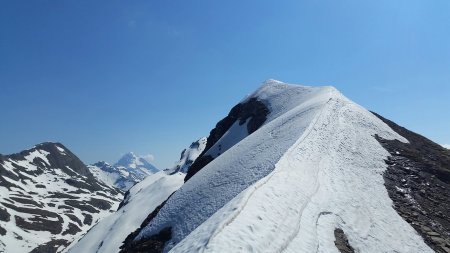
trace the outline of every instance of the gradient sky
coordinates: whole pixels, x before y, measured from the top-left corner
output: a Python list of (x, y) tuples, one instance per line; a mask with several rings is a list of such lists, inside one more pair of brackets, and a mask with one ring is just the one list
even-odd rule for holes
[(113, 163), (125, 152), (132, 151), (138, 154), (154, 154), (154, 165), (163, 168), (171, 166), (179, 157), (181, 150), (198, 138), (208, 135), (211, 128), (243, 97), (254, 90), (265, 80), (271, 78), (286, 82), (310, 85), (333, 85), (352, 100), (442, 144), (450, 144), (450, 0), (352, 0), (270, 1), (252, 0), (230, 1), (191, 1), (179, 0), (157, 1), (88, 1), (40, 0), (34, 1), (6, 0), (0, 2), (0, 154), (14, 153), (44, 141), (62, 142), (88, 164), (102, 159)]

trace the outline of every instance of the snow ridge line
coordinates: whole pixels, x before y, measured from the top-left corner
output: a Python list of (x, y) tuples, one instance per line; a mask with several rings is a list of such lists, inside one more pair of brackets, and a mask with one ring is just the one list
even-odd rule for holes
[[(269, 175), (262, 179), (257, 182), (251, 187), (255, 188), (246, 196), (243, 204), (239, 205), (236, 212), (229, 219), (225, 221), (219, 226), (217, 228), (209, 238), (201, 252), (204, 252), (210, 243), (217, 235), (223, 231), (223, 229), (233, 222), (246, 206), (249, 200), (256, 192), (260, 188), (269, 182), (272, 177), (276, 174), (277, 170), (277, 166), (278, 162), (277, 162), (273, 171)], [(311, 122), (307, 129), (306, 129), (302, 135), (285, 153), (282, 157), (280, 157), (279, 161), (281, 160), (296, 147), (306, 139), (314, 129), (317, 123), (323, 112), (327, 107), (328, 104), (333, 100), (332, 95), (333, 91), (330, 91), (330, 99), (326, 103), (321, 105), (323, 107)], [(284, 251), (284, 249), (290, 244), (288, 243), (280, 252)], [(290, 110), (295, 110), (298, 106)], [(315, 191), (317, 193), (318, 186)], [(297, 233), (298, 232), (300, 228), (298, 228)]]
[[(313, 196), (318, 192), (320, 184), (318, 180), (317, 181), (318, 176), (317, 176), (320, 172), (320, 170), (316, 170), (316, 177), (313, 177), (316, 179), (314, 184), (315, 186), (313, 193), (308, 196), (309, 201), (307, 201), (301, 210), (298, 211), (299, 215), (298, 219), (299, 221), (295, 227), (295, 230), (289, 235), (285, 241), (285, 242), (279, 250), (279, 252), (284, 252), (289, 246), (294, 239), (298, 234), (301, 228), (301, 221), (303, 214), (303, 212), (307, 206), (311, 203), (312, 196)], [(302, 139), (302, 138), (298, 141), (290, 148), (286, 154), (290, 153), (297, 147), (303, 143), (304, 139), (306, 139), (315, 129), (315, 125), (319, 122), (319, 118), (322, 116), (323, 112), (327, 106), (328, 104), (334, 99), (330, 98), (325, 105), (323, 109), (322, 109), (317, 117), (313, 126), (308, 132), (306, 136)], [(315, 233), (317, 234), (317, 229), (315, 229)], [(336, 105), (339, 101), (335, 101)], [(317, 218), (320, 218), (320, 214), (319, 217)]]
[[(299, 221), (296, 226), (294, 232), (289, 236), (288, 237), (287, 243), (283, 245), (283, 246), (280, 250), (280, 252), (284, 252), (292, 242), (297, 236), (301, 228), (301, 218), (303, 215), (303, 211), (311, 202), (312, 197), (317, 193), (320, 187), (320, 183), (317, 179), (318, 179), (318, 174), (319, 174), (321, 170), (320, 169), (316, 171), (316, 177), (313, 177), (316, 179), (315, 186), (314, 192), (308, 196), (309, 201), (305, 204), (303, 210), (302, 208), (302, 212), (299, 212)], [(320, 212), (316, 220), (316, 226), (314, 232), (317, 236), (317, 226), (320, 218), (324, 215), (333, 215), (339, 217), (341, 221), (343, 219), (336, 214), (332, 212), (327, 211), (323, 211), (321, 212)], [(340, 102), (344, 104), (348, 104), (344, 101), (335, 101), (335, 106), (337, 106)], [(299, 146), (303, 142), (297, 142), (291, 147), (295, 147)], [(318, 117), (319, 119), (322, 115), (323, 109)], [(327, 103), (328, 106), (329, 102), (333, 99), (331, 97), (330, 99)], [(318, 252), (319, 245), (318, 243), (316, 252)], [(325, 124), (325, 122), (324, 121), (324, 125), (328, 125), (330, 123)], [(307, 134), (309, 135), (312, 131), (311, 131)], [(340, 106), (341, 109), (344, 106)], [(337, 107), (336, 110), (340, 110)], [(287, 153), (291, 151), (289, 149), (289, 151)]]

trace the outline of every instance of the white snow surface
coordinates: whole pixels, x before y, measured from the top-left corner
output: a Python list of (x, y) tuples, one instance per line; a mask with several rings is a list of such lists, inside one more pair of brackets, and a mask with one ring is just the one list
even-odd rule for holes
[(102, 220), (91, 229), (81, 240), (67, 251), (71, 253), (84, 253), (88, 252), (107, 253), (120, 252), (119, 248), (126, 237), (140, 226), (147, 216), (151, 212), (164, 201), (183, 184), (184, 173), (177, 173), (173, 175), (168, 175), (162, 171), (149, 176), (142, 181), (131, 188), (127, 199), (127, 203), (116, 212)]
[(66, 155), (65, 151), (62, 147), (56, 146), (56, 147), (60, 152), (62, 155)]
[(33, 163), (34, 159), (39, 158), (43, 160), (47, 165), (50, 165), (49, 160), (48, 162), (47, 155), (50, 153), (44, 150), (37, 149), (35, 150), (26, 156), (25, 157), (26, 161), (30, 163)]
[(411, 226), (400, 217), (392, 207), (392, 202), (384, 186), (383, 173), (386, 168), (384, 161), (389, 154), (374, 138), (375, 133), (386, 139), (396, 139), (407, 142), (374, 115), (346, 98), (333, 87), (313, 87), (289, 85), (271, 79), (248, 98), (256, 97), (268, 106), (270, 110), (267, 121), (256, 131), (231, 147), (206, 166), (179, 189), (166, 203), (155, 218), (140, 233), (135, 240), (146, 238), (157, 233), (165, 227), (172, 227), (172, 239), (166, 243), (165, 251), (182, 252), (339, 252), (334, 245), (334, 228), (341, 228), (347, 236), (350, 244), (357, 252), (433, 252)]

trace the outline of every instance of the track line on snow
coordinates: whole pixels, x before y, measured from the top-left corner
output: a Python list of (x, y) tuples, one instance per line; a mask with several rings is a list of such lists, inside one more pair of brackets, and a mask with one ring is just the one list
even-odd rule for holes
[[(212, 235), (209, 238), (201, 252), (204, 252), (208, 246), (214, 239), (216, 237), (229, 225), (238, 217), (245, 208), (248, 202), (253, 195), (262, 187), (266, 185), (279, 170), (277, 170), (277, 164), (288, 154), (289, 154), (305, 140), (313, 131), (319, 120), (322, 115), (323, 111), (328, 107), (329, 102), (333, 100), (331, 97), (326, 103), (322, 105), (322, 107), (319, 112), (314, 118), (308, 127), (302, 135), (288, 150), (278, 161), (275, 165), (275, 168), (269, 175), (257, 182), (258, 185), (255, 185), (253, 191), (246, 196), (243, 204), (239, 206), (235, 214), (214, 231)], [(317, 186), (314, 192), (317, 193), (318, 188)], [(281, 249), (280, 253), (281, 252), (285, 249)], [(300, 209), (304, 211), (304, 208)], [(287, 247), (289, 243), (285, 246)]]
[[(317, 179), (318, 179), (318, 174), (319, 174), (321, 170), (319, 170), (321, 169), (317, 170), (315, 174), (316, 174), (314, 178), (316, 179), (314, 185), (315, 185), (314, 192), (307, 197), (310, 200), (305, 203), (305, 204), (299, 213), (298, 222), (293, 233), (289, 236), (286, 244), (282, 245), (282, 246), (279, 250), (279, 252), (283, 252), (288, 248), (291, 243), (297, 236), (301, 228), (301, 221), (303, 214), (303, 212), (306, 208), (311, 202), (312, 201), (312, 197), (316, 195), (320, 187), (320, 184)], [(321, 111), (319, 116), (317, 117), (319, 118), (321, 117), (324, 110), (329, 104), (333, 99), (330, 98), (327, 102), (324, 107)], [(295, 144), (295, 148), (303, 144), (303, 139), (302, 141)], [(318, 119), (317, 120), (314, 125), (314, 126), (319, 122)], [(312, 133), (314, 131), (310, 131), (308, 134)], [(315, 229), (315, 233), (317, 233), (317, 229)], [(336, 103), (337, 105), (337, 100)]]

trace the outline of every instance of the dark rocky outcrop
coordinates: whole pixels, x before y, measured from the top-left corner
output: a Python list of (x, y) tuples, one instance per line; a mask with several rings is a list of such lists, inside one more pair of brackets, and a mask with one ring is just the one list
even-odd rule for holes
[(405, 143), (395, 140), (386, 140), (376, 136), (377, 139), (386, 150), (390, 153), (390, 157), (385, 161), (388, 167), (384, 174), (385, 183), (389, 196), (393, 200), (395, 209), (403, 219), (407, 221), (424, 239), (425, 243), (438, 253), (450, 253), (450, 151), (422, 136), (412, 132), (388, 120), (377, 114), (375, 114), (395, 131), (407, 139), (410, 143)]
[(60, 239), (56, 240), (53, 240), (47, 243), (41, 245), (32, 250), (30, 253), (56, 253), (58, 249), (62, 246), (66, 246), (70, 244), (71, 243), (66, 240)]
[(112, 206), (113, 205), (109, 202), (105, 200), (96, 198), (90, 198), (90, 200), (85, 203), (87, 203), (99, 209), (103, 210), (107, 210), (111, 208)]
[(186, 181), (188, 180), (204, 167), (214, 160), (214, 158), (213, 157), (209, 155), (201, 154), (189, 168), (189, 169), (184, 180)]
[[(35, 216), (27, 220), (19, 216), (15, 216), (15, 221), (17, 226), (25, 230), (43, 231), (47, 231), (53, 234), (59, 234), (62, 232), (62, 228), (63, 220), (59, 215), (54, 215), (56, 216)], [(47, 217), (53, 217), (59, 219), (56, 221), (47, 219), (49, 218)]]
[(77, 223), (79, 225), (77, 226), (82, 226), (83, 224), (80, 219), (76, 216), (72, 214), (68, 213), (64, 214), (68, 217), (69, 217), (69, 219)]
[(162, 229), (159, 233), (150, 237), (143, 241), (138, 242), (140, 243), (133, 244), (131, 248), (129, 249), (126, 248), (120, 251), (122, 253), (159, 253), (163, 251), (166, 242), (171, 239), (171, 229), (172, 228), (169, 227)]
[(92, 224), (93, 220), (93, 219), (92, 215), (84, 213), (81, 214), (84, 216), (83, 224), (90, 225)]
[(127, 190), (124, 195), (124, 197), (122, 201), (120, 203), (118, 207), (118, 211), (119, 210), (128, 203), (130, 196), (130, 192), (131, 191)]
[(337, 227), (334, 231), (335, 241), (336, 242), (334, 242), (336, 246), (341, 253), (355, 253), (354, 249), (351, 246), (348, 241), (347, 237), (342, 229), (338, 228)]
[(10, 199), (16, 202), (24, 204), (30, 205), (41, 208), (43, 207), (43, 204), (41, 203), (39, 203), (31, 199), (27, 198), (11, 197), (10, 198)]
[(119, 248), (121, 249), (120, 253), (151, 252), (162, 252), (163, 249), (166, 242), (171, 239), (171, 229), (172, 228), (168, 227), (164, 229), (158, 234), (142, 240), (137, 242), (134, 241), (134, 240), (141, 230), (149, 224), (152, 219), (154, 219), (160, 210), (165, 204), (167, 200), (161, 204), (151, 213), (147, 217), (143, 222), (140, 227), (129, 235), (127, 237), (124, 241), (122, 246)]
[(64, 203), (69, 206), (91, 213), (99, 213), (99, 210), (98, 210), (91, 205), (87, 204), (86, 202), (82, 201), (73, 200), (69, 199), (70, 200), (65, 200)]
[(214, 146), (217, 142), (228, 130), (234, 123), (238, 121), (240, 125), (244, 124), (248, 119), (247, 130), (249, 134), (251, 134), (264, 124), (269, 113), (269, 108), (262, 102), (255, 98), (249, 98), (246, 102), (238, 104), (232, 108), (228, 115), (217, 123), (214, 129), (212, 129), (208, 137), (205, 149), (189, 168), (184, 181), (188, 180), (205, 166), (215, 159), (211, 156), (205, 154), (210, 148)]
[(0, 220), (3, 221), (10, 221), (10, 215), (6, 209), (1, 207), (0, 208)]
[(4, 229), (0, 224), (0, 235), (4, 236), (5, 234), (6, 236), (6, 231), (7, 233), (6, 229)]
[(81, 232), (81, 230), (77, 225), (73, 223), (69, 223), (68, 228), (61, 234), (64, 235), (68, 235), (66, 234), (74, 235), (78, 233), (79, 232)]

